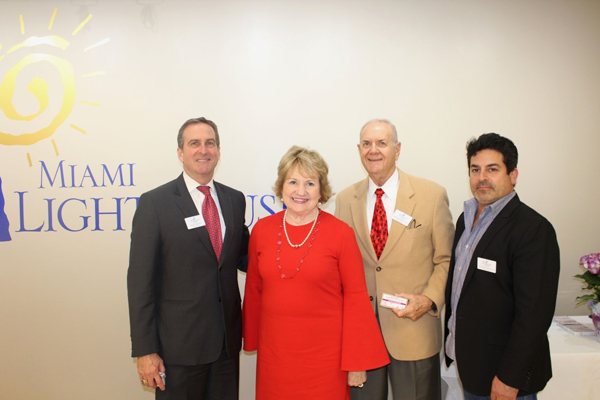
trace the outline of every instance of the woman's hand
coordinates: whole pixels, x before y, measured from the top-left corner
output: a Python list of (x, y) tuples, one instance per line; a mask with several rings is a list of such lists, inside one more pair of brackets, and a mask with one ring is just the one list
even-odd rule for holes
[(353, 387), (357, 387), (361, 388), (366, 381), (367, 379), (366, 371), (351, 371), (349, 372), (348, 373), (348, 385)]

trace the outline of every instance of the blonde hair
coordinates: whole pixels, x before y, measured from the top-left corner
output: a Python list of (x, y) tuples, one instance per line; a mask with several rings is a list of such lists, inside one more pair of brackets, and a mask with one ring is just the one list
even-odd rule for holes
[(289, 173), (297, 165), (301, 173), (305, 174), (309, 177), (318, 177), (320, 188), (320, 202), (325, 203), (330, 199), (333, 193), (328, 178), (328, 174), (329, 170), (326, 162), (317, 151), (297, 146), (292, 146), (284, 155), (281, 159), (278, 166), (278, 176), (273, 188), (277, 197), (281, 197), (284, 182)]

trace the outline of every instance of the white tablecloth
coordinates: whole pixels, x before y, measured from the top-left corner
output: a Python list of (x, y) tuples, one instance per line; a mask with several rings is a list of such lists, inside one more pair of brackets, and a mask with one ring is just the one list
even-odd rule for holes
[[(574, 336), (553, 323), (548, 332), (550, 344), (553, 374), (553, 378), (549, 381), (546, 387), (538, 396), (539, 400), (600, 400), (600, 342), (596, 342), (596, 336)], [(445, 396), (446, 400), (464, 400), (454, 362), (449, 369), (442, 365), (442, 372), (443, 386), (447, 386)], [(592, 320), (586, 316), (573, 316), (575, 320), (593, 328)]]

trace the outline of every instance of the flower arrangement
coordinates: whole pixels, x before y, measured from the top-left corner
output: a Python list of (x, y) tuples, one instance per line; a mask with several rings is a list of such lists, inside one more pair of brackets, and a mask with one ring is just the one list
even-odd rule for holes
[(600, 287), (600, 253), (592, 253), (581, 257), (579, 264), (586, 269), (585, 273), (573, 276), (576, 278), (582, 279), (587, 286), (584, 286), (582, 290), (591, 290), (592, 293), (577, 297), (578, 304), (589, 302), (590, 305), (595, 314), (600, 310)]

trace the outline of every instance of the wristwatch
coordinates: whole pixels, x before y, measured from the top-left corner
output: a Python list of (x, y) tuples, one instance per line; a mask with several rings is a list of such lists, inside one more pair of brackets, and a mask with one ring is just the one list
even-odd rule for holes
[(432, 301), (431, 310), (432, 311), (435, 313), (439, 312), (438, 311), (438, 309), (436, 303)]

